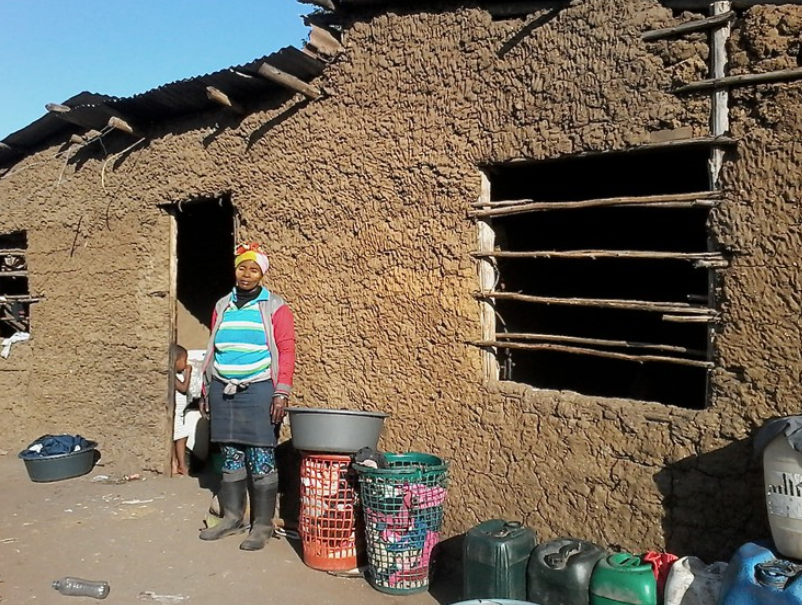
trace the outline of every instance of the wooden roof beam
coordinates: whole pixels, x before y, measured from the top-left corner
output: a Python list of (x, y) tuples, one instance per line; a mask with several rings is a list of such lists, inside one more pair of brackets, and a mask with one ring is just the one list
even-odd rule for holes
[(311, 47), (315, 50), (317, 54), (321, 54), (328, 57), (335, 57), (343, 51), (343, 47), (339, 40), (329, 30), (314, 24), (310, 24), (310, 32), (309, 41), (306, 46)]
[(273, 66), (267, 63), (263, 63), (258, 70), (258, 74), (262, 77), (280, 85), (300, 93), (313, 100), (320, 98), (323, 94), (322, 90), (312, 85), (307, 83), (292, 75), (280, 70)]
[(107, 127), (113, 128), (119, 130), (128, 134), (134, 134), (134, 130), (129, 123), (125, 120), (115, 116), (113, 116), (108, 120)]
[[(66, 121), (87, 129), (91, 132), (98, 126), (98, 118), (101, 116), (95, 115), (88, 117), (86, 114), (82, 115), (74, 109), (66, 105), (55, 103), (50, 103), (45, 105), (46, 110), (50, 113)], [(129, 134), (133, 134), (134, 130), (130, 123), (125, 117), (115, 110), (103, 104), (90, 106), (100, 114), (105, 114), (110, 116), (104, 127), (120, 130)]]
[(244, 108), (238, 103), (230, 99), (228, 95), (216, 88), (211, 86), (206, 86), (206, 92), (207, 98), (211, 101), (217, 104), (230, 109), (236, 113), (241, 114), (245, 114)]

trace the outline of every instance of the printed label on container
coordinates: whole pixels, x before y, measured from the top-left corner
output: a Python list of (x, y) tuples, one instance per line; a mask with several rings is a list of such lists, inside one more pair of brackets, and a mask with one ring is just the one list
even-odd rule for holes
[(773, 471), (768, 473), (767, 500), (767, 506), (769, 514), (780, 517), (786, 517), (796, 519), (802, 519), (802, 474), (786, 472)]

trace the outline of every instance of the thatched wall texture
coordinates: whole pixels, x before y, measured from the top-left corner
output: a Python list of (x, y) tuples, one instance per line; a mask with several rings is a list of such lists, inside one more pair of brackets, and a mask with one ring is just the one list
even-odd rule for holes
[[(741, 140), (721, 177), (728, 202), (712, 213), (710, 228), (722, 243), (738, 252), (730, 268), (722, 271), (722, 326), (717, 340), (710, 406), (701, 411), (537, 389), (511, 383), (483, 384), (480, 351), (465, 342), (481, 338), (476, 260), (477, 228), (465, 211), (480, 196), (480, 165), (518, 158), (542, 159), (588, 151), (617, 150), (649, 141), (653, 132), (689, 126), (694, 136), (708, 135), (708, 95), (674, 96), (671, 87), (707, 76), (705, 36), (646, 44), (639, 39), (643, 30), (671, 25), (678, 20), (655, 1), (583, 0), (519, 36), (534, 17), (497, 21), (481, 8), (381, 14), (347, 24), (343, 53), (318, 81), (331, 95), (310, 103), (296, 97), (278, 110), (257, 110), (240, 120), (218, 111), (152, 127), (145, 142), (110, 162), (99, 148), (56, 158), (64, 140), (19, 162), (0, 182), (0, 231), (28, 231), (31, 292), (46, 296), (32, 311), (33, 340), (0, 362), (2, 443), (14, 448), (47, 431), (77, 432), (99, 440), (107, 463), (163, 470), (169, 437), (167, 345), (170, 337), (169, 217), (158, 205), (227, 193), (242, 217), (242, 237), (263, 241), (271, 256), (270, 286), (287, 298), (296, 314), (299, 359), (294, 405), (379, 409), (392, 413), (381, 445), (388, 450), (424, 450), (453, 460), (447, 532), (455, 535), (487, 517), (522, 518), (545, 539), (566, 534), (632, 549), (663, 548), (710, 557), (724, 555), (738, 543), (767, 533), (750, 436), (766, 417), (798, 411), (800, 372), (800, 138), (802, 111), (798, 84), (739, 89), (732, 99), (732, 133)], [(731, 45), (733, 73), (796, 65), (802, 22), (801, 7), (757, 7), (736, 23)], [(107, 153), (121, 151), (137, 138), (109, 140)]]

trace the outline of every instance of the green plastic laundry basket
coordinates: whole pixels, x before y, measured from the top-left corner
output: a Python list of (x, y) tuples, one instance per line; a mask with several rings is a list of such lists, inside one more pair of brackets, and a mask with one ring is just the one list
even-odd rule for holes
[(390, 468), (378, 469), (359, 464), (353, 465), (358, 474), (366, 528), (369, 581), (377, 591), (392, 594), (410, 594), (427, 590), (429, 585), (432, 551), (439, 541), (444, 517), (444, 504), (447, 490), (448, 462), (441, 458), (430, 454), (413, 452), (409, 453), (384, 455)]

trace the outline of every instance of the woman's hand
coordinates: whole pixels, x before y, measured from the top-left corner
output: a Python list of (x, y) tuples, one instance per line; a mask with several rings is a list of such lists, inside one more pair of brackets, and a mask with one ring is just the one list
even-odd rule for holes
[(271, 413), (271, 420), (274, 425), (278, 425), (283, 421), (285, 414), (285, 409), (288, 399), (286, 395), (279, 394), (274, 396), (272, 400)]
[(203, 418), (208, 419), (210, 415), (209, 412), (209, 406), (208, 397), (204, 394), (199, 401), (199, 410)]

